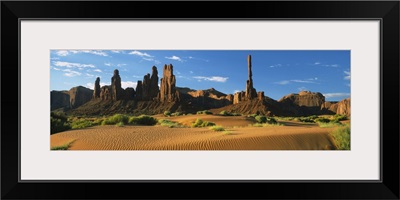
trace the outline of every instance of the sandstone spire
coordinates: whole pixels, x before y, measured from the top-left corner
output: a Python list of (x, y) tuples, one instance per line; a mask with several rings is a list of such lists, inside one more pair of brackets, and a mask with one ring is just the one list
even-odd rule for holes
[(246, 83), (246, 89), (245, 98), (246, 100), (250, 100), (256, 98), (257, 96), (256, 90), (253, 87), (252, 72), (252, 68), (251, 55), (248, 55), (248, 79)]
[(165, 102), (163, 101), (171, 102), (176, 101), (178, 97), (175, 85), (176, 84), (176, 80), (174, 75), (173, 74), (173, 68), (172, 64), (168, 65), (164, 65), (163, 74), (163, 78), (161, 78), (160, 85), (160, 93), (159, 97), (160, 101)]
[(111, 79), (111, 92), (112, 100), (120, 100), (122, 99), (122, 95), (123, 91), (121, 85), (121, 79), (119, 75), (119, 72), (116, 68), (114, 71), (113, 77)]
[(100, 98), (100, 79), (101, 78), (97, 77), (95, 82), (93, 95), (93, 99), (95, 99)]

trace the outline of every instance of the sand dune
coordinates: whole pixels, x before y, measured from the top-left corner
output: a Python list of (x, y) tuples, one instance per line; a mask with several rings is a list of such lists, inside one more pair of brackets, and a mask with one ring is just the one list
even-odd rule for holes
[[(217, 132), (204, 128), (171, 128), (159, 126), (127, 126), (123, 127), (109, 126), (100, 126), (77, 130), (73, 130), (51, 135), (51, 146), (59, 145), (69, 141), (76, 140), (70, 146), (69, 150), (320, 150), (329, 149), (333, 146), (328, 133), (334, 129), (330, 128), (321, 128), (313, 124), (305, 124), (293, 122), (287, 122), (287, 126), (259, 127), (247, 127), (248, 122), (242, 117), (228, 117), (234, 119), (229, 119), (225, 117), (215, 116), (201, 116), (202, 120), (208, 120), (224, 126), (229, 126), (232, 128), (226, 128), (230, 133)], [(192, 121), (191, 116), (188, 117), (176, 117), (174, 121), (185, 123)], [(200, 116), (193, 116), (194, 120)], [(244, 127), (238, 127), (241, 123)]]

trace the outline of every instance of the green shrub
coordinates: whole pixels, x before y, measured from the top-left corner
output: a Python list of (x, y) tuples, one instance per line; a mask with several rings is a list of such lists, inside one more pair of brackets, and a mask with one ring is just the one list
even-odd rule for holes
[(197, 111), (197, 114), (204, 114), (209, 115), (214, 114), (212, 112), (208, 110), (203, 110), (205, 111)]
[(255, 117), (255, 120), (259, 123), (266, 123), (267, 122), (267, 118), (264, 116), (259, 115)]
[(128, 122), (129, 124), (138, 125), (153, 125), (157, 124), (158, 120), (155, 118), (150, 116), (144, 115), (140, 115), (142, 116), (134, 117), (130, 117)]
[(167, 116), (171, 116), (171, 112), (169, 111), (164, 111), (164, 115)]
[(335, 144), (337, 150), (350, 150), (350, 145), (351, 141), (350, 136), (350, 126), (346, 126), (344, 127), (338, 128), (332, 132), (330, 134)]
[(348, 119), (346, 115), (335, 114), (334, 116), (334, 120), (339, 121), (347, 120)]
[(157, 121), (159, 122), (158, 123), (162, 126), (166, 126), (170, 128), (176, 128), (185, 127), (179, 124), (180, 123), (175, 122), (165, 119), (161, 119)]
[(258, 127), (267, 127), (280, 126), (284, 126), (283, 124), (277, 123), (256, 123), (254, 124), (249, 124), (249, 126)]
[(223, 133), (226, 135), (230, 135), (233, 134), (229, 131), (225, 130)]
[(53, 146), (49, 149), (54, 150), (68, 150), (68, 149), (75, 140), (72, 140), (64, 144), (57, 146)]
[(170, 115), (172, 116), (180, 116), (184, 114), (180, 112), (179, 112), (175, 112)]
[(90, 121), (85, 119), (79, 119), (81, 120), (73, 121), (71, 124), (71, 128), (74, 129), (80, 129), (93, 126), (94, 125), (93, 122)]
[(332, 121), (326, 118), (318, 118), (314, 120), (314, 122), (319, 123), (329, 123)]
[(225, 110), (224, 110), (220, 112), (220, 115), (225, 116), (232, 116), (232, 114)]
[(115, 126), (120, 127), (122, 127), (126, 125), (122, 122), (118, 122)]
[(204, 120), (198, 118), (191, 126), (194, 127), (201, 127), (214, 126), (215, 124), (216, 123), (206, 121), (202, 121)]
[(51, 130), (50, 134), (52, 134), (64, 131), (71, 129), (71, 127), (67, 120), (67, 117), (63, 114), (59, 113), (55, 113), (51, 112), (50, 122), (51, 126)]
[(101, 125), (115, 125), (120, 122), (125, 123), (123, 124), (127, 124), (129, 120), (129, 117), (125, 115), (121, 114), (116, 114), (102, 121)]
[(212, 126), (208, 129), (215, 131), (225, 131), (225, 129), (221, 126)]

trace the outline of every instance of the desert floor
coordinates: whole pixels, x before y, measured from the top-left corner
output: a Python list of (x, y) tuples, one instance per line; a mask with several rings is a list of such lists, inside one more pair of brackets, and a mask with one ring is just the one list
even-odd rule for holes
[[(73, 141), (68, 150), (325, 150), (330, 149), (334, 146), (331, 141), (329, 134), (334, 128), (321, 128), (316, 124), (308, 124), (299, 122), (285, 121), (279, 121), (285, 126), (252, 127), (247, 125), (254, 123), (253, 121), (248, 121), (244, 116), (229, 116), (229, 117), (210, 115), (194, 115), (190, 116), (169, 117), (168, 119), (188, 126), (198, 118), (206, 121), (210, 121), (224, 127), (228, 133), (224, 132), (218, 132), (204, 128), (169, 128), (158, 125), (152, 126), (131, 126), (117, 127), (112, 125), (104, 126), (97, 126), (83, 129), (67, 131), (51, 135), (50, 146), (58, 146)], [(156, 116), (158, 119), (167, 118), (160, 115)]]

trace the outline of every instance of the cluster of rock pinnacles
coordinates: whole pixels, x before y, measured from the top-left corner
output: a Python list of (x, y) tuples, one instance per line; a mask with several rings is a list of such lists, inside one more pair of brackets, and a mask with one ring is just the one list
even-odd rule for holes
[[(138, 81), (137, 84), (136, 89), (129, 87), (124, 90), (121, 86), (121, 78), (117, 69), (114, 70), (114, 73), (111, 79), (111, 85), (108, 85), (100, 87), (100, 79), (98, 76), (95, 82), (93, 96), (94, 99), (109, 100), (143, 100), (147, 101), (152, 100), (158, 100), (162, 102), (171, 102), (180, 100), (180, 95), (176, 88), (176, 79), (173, 73), (173, 64), (164, 65), (163, 72), (163, 76), (160, 80), (160, 88), (158, 85), (158, 71), (156, 66), (152, 66), (152, 74), (146, 74), (143, 79), (143, 81)], [(256, 92), (256, 90), (253, 86), (251, 55), (248, 55), (248, 79), (246, 83), (246, 91), (237, 92), (233, 95), (229, 95), (226, 97), (231, 103), (236, 104), (240, 102), (254, 99), (263, 100), (264, 98), (264, 92)]]

